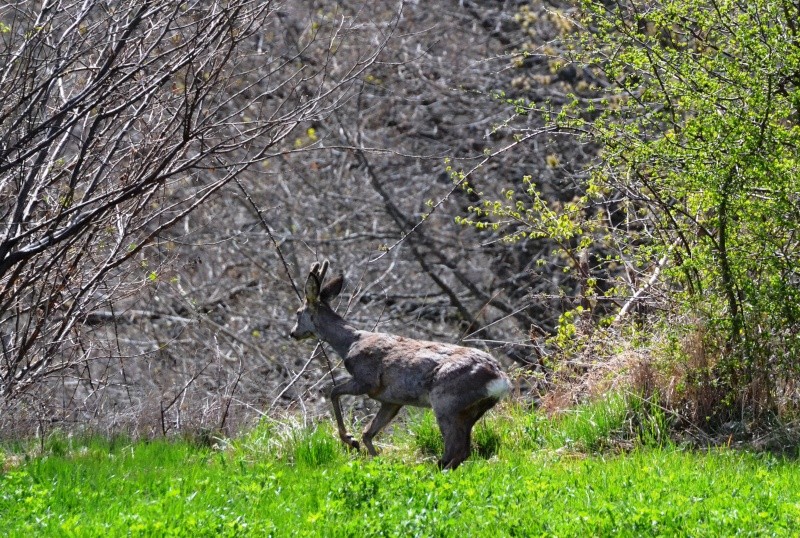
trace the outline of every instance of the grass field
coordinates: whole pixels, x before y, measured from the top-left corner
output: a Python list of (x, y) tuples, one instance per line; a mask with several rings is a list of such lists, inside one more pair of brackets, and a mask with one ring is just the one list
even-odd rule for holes
[[(639, 426), (632, 430), (630, 413), (612, 399), (556, 421), (519, 409), (507, 409), (479, 427), (475, 434), (476, 454), (455, 472), (439, 472), (433, 462), (440, 443), (430, 414), (416, 414), (387, 437), (384, 455), (373, 460), (342, 450), (327, 423), (313, 428), (290, 427), (278, 421), (266, 422), (241, 438), (214, 448), (183, 441), (130, 442), (50, 436), (41, 454), (29, 456), (24, 443), (0, 449), (0, 536), (587, 536), (800, 536), (800, 464), (795, 460), (729, 450), (685, 450), (657, 440), (657, 434)], [(619, 451), (614, 445), (626, 432), (635, 434), (631, 450)]]

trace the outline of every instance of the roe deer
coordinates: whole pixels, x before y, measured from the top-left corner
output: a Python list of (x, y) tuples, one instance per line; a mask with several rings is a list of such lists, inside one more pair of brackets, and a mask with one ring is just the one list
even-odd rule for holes
[(352, 377), (342, 384), (333, 387), (330, 396), (340, 438), (348, 446), (358, 449), (360, 444), (346, 431), (339, 402), (341, 395), (366, 395), (380, 402), (381, 407), (361, 436), (370, 455), (377, 455), (372, 440), (396, 415), (403, 405), (432, 408), (444, 439), (445, 450), (439, 465), (444, 469), (454, 469), (470, 455), (471, 431), (476, 421), (510, 391), (510, 382), (493, 357), (479, 350), (460, 346), (417, 340), (394, 335), (358, 330), (350, 325), (330, 307), (330, 303), (343, 289), (343, 276), (339, 275), (322, 286), (328, 264), (327, 259), (322, 265), (314, 263), (306, 281), (304, 305), (297, 311), (297, 321), (290, 334), (292, 338), (299, 340), (316, 336), (327, 343), (343, 358), (345, 367)]

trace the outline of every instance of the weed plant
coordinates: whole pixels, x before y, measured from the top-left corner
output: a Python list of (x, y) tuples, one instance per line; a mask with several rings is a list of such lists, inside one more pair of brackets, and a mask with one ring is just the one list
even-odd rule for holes
[(324, 466), (343, 459), (343, 455), (340, 442), (334, 435), (331, 427), (326, 424), (317, 424), (316, 426), (299, 429), (291, 439), (288, 452), (291, 456), (291, 461), (299, 465), (314, 467)]

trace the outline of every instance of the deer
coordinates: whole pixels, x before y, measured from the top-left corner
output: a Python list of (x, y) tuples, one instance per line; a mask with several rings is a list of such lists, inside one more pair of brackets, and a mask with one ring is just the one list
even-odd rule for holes
[(364, 395), (380, 403), (379, 409), (362, 433), (362, 441), (371, 457), (378, 455), (373, 443), (374, 437), (393, 420), (403, 406), (412, 406), (432, 409), (444, 440), (444, 453), (438, 464), (442, 470), (454, 470), (470, 456), (473, 425), (511, 390), (511, 382), (494, 357), (484, 351), (458, 345), (419, 340), (391, 334), (356, 329), (331, 308), (331, 303), (342, 291), (345, 277), (341, 274), (324, 283), (329, 264), (327, 259), (322, 264), (314, 262), (305, 283), (303, 304), (297, 311), (297, 320), (289, 335), (298, 341), (315, 337), (327, 343), (341, 357), (350, 376), (345, 382), (333, 386), (329, 393), (339, 437), (344, 444), (358, 451), (360, 443), (348, 432), (343, 419), (339, 398), (344, 395)]

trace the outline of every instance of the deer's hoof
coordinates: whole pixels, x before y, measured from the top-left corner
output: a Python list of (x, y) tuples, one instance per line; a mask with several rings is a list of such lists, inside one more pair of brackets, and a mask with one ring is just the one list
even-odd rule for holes
[(442, 459), (438, 460), (437, 464), (439, 471), (451, 471), (456, 469), (460, 465), (461, 461), (455, 458), (451, 458), (450, 460), (446, 460)]
[(344, 444), (353, 449), (357, 451), (360, 449), (360, 445), (358, 441), (350, 435), (349, 434), (341, 438)]

